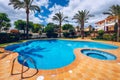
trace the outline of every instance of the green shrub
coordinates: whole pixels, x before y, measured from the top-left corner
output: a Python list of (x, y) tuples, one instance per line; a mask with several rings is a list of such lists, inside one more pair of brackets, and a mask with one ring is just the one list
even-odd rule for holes
[[(20, 34), (20, 40), (26, 39), (27, 34), (21, 33)], [(29, 36), (30, 39), (32, 36), (32, 34), (28, 34)]]
[(62, 27), (63, 30), (69, 30), (74, 29), (73, 25), (69, 24), (64, 24)]
[(106, 34), (104, 34), (103, 37), (104, 40), (112, 40), (112, 35)]
[(84, 34), (85, 37), (90, 36), (90, 31), (85, 31)]
[(97, 38), (92, 38), (92, 40), (108, 40), (117, 41), (117, 34), (115, 33), (111, 35), (109, 34), (104, 34), (102, 38), (99, 36), (95, 37)]
[(46, 33), (50, 33), (54, 32), (54, 27), (52, 26), (47, 26), (46, 28), (45, 26), (45, 31)]
[(98, 33), (99, 35), (103, 35), (104, 33), (104, 31), (103, 30), (99, 30)]
[(58, 34), (56, 33), (54, 33), (52, 34), (53, 38), (57, 38), (58, 36)]
[(76, 34), (74, 29), (70, 29), (69, 32), (70, 36), (68, 36), (74, 38)]
[(103, 30), (99, 30), (98, 33), (99, 36), (96, 37), (99, 39), (103, 39), (104, 31)]
[(32, 34), (29, 34), (29, 38), (33, 37), (32, 36)]
[(112, 39), (113, 41), (117, 41), (117, 34), (115, 33), (112, 35)]
[(47, 32), (46, 35), (49, 39), (50, 38), (52, 37), (51, 33)]
[(58, 34), (56, 33), (55, 33), (54, 29), (54, 25), (51, 23), (50, 23), (45, 27), (45, 31), (48, 38), (57, 38)]
[(20, 36), (19, 34), (6, 33), (0, 33), (0, 43), (5, 43), (18, 41)]
[(70, 34), (69, 32), (64, 32), (63, 35), (64, 37), (68, 38)]
[(51, 33), (52, 32), (47, 32), (46, 34), (48, 38), (57, 38), (58, 34), (53, 32)]

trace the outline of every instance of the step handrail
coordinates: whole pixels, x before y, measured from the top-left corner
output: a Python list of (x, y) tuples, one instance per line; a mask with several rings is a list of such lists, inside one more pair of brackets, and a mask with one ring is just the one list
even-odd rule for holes
[[(17, 55), (16, 59), (15, 57), (12, 63), (11, 75), (17, 75), (22, 73), (14, 73), (13, 72), (14, 68), (14, 64), (16, 60), (18, 57)], [(28, 69), (26, 69), (23, 73), (24, 73), (29, 70), (29, 66)], [(18, 56), (20, 56), (24, 59), (25, 58), (21, 55)]]
[[(32, 77), (38, 73), (38, 69), (35, 63), (31, 57), (27, 57), (29, 58), (24, 59), (22, 66), (21, 73), (21, 79), (29, 78)], [(24, 66), (25, 62), (27, 62), (29, 59), (34, 66), (36, 70), (36, 72), (32, 75), (27, 77), (23, 77), (24, 70)]]
[[(25, 59), (24, 58), (22, 55), (21, 55), (17, 56), (16, 58), (14, 58), (11, 71), (11, 75), (14, 75), (21, 74), (21, 79), (29, 78), (32, 77), (38, 73), (38, 69), (35, 63), (31, 57), (29, 57)], [(28, 67), (24, 72), (24, 65), (27, 60), (30, 60), (31, 62), (34, 66), (36, 70), (36, 71), (33, 75), (26, 77), (23, 76), (23, 72), (24, 73), (30, 69), (28, 65)], [(22, 64), (22, 66), (21, 73), (19, 73), (13, 74), (14, 66), (15, 60), (20, 56), (24, 59), (24, 60)]]

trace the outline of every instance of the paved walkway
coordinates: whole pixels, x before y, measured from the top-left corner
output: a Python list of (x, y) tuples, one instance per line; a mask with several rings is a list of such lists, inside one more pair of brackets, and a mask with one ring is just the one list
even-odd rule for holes
[[(113, 50), (105, 50), (101, 49), (104, 51), (109, 52), (117, 56), (117, 60), (113, 61), (104, 61), (96, 59), (91, 58), (84, 55), (80, 54), (80, 48), (76, 49), (75, 48), (74, 52), (76, 56), (76, 60), (71, 64), (63, 68), (52, 70), (39, 70), (39, 71), (35, 76), (28, 78), (22, 80), (37, 80), (38, 76), (41, 80), (43, 79), (44, 80), (120, 80), (120, 48)], [(0, 55), (0, 80), (21, 80), (21, 75), (11, 75), (11, 72), (12, 62), (15, 57), (17, 57), (18, 54), (17, 53), (13, 53), (8, 51), (4, 51), (4, 49), (2, 48), (0, 48), (0, 51), (5, 53), (1, 54)], [(15, 63), (15, 67), (14, 74), (17, 73), (21, 72), (21, 66), (16, 60)], [(36, 72), (35, 69), (29, 69), (25, 74), (24, 72), (24, 77), (30, 76), (34, 74)], [(120, 46), (120, 43), (107, 41), (103, 43), (107, 43)], [(25, 70), (28, 68), (26, 67), (23, 69)], [(79, 38), (78, 40), (80, 40)]]

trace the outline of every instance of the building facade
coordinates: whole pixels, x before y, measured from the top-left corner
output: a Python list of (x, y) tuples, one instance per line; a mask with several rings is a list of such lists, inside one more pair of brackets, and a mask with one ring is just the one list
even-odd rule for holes
[(96, 29), (97, 31), (101, 30), (108, 31), (114, 31), (114, 26), (116, 22), (117, 24), (117, 18), (114, 16), (109, 16), (103, 20), (99, 21), (95, 23), (96, 25)]

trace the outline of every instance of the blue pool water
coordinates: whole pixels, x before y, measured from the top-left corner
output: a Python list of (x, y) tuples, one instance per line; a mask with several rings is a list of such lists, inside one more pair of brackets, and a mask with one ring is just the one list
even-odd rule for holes
[(82, 52), (82, 53), (90, 57), (102, 60), (116, 60), (116, 56), (107, 52), (99, 51), (101, 50), (88, 49), (84, 49), (80, 51)]
[[(76, 41), (62, 40), (32, 40), (34, 41), (29, 41), (22, 43), (18, 44), (10, 45), (5, 48), (6, 50), (10, 50), (16, 52), (20, 53), (18, 54), (24, 56), (24, 59), (26, 59), (28, 57), (32, 58), (36, 64), (38, 69), (53, 69), (60, 68), (66, 66), (70, 64), (75, 60), (75, 56), (73, 51), (74, 51), (75, 48), (92, 48), (109, 49), (116, 49), (119, 47), (107, 44), (100, 43), (96, 42), (80, 41)], [(33, 64), (28, 60), (25, 64), (25, 66), (29, 66), (30, 68), (34, 68)], [(22, 59), (19, 55), (18, 60), (20, 64), (21, 62), (21, 65), (23, 61), (23, 57)]]

